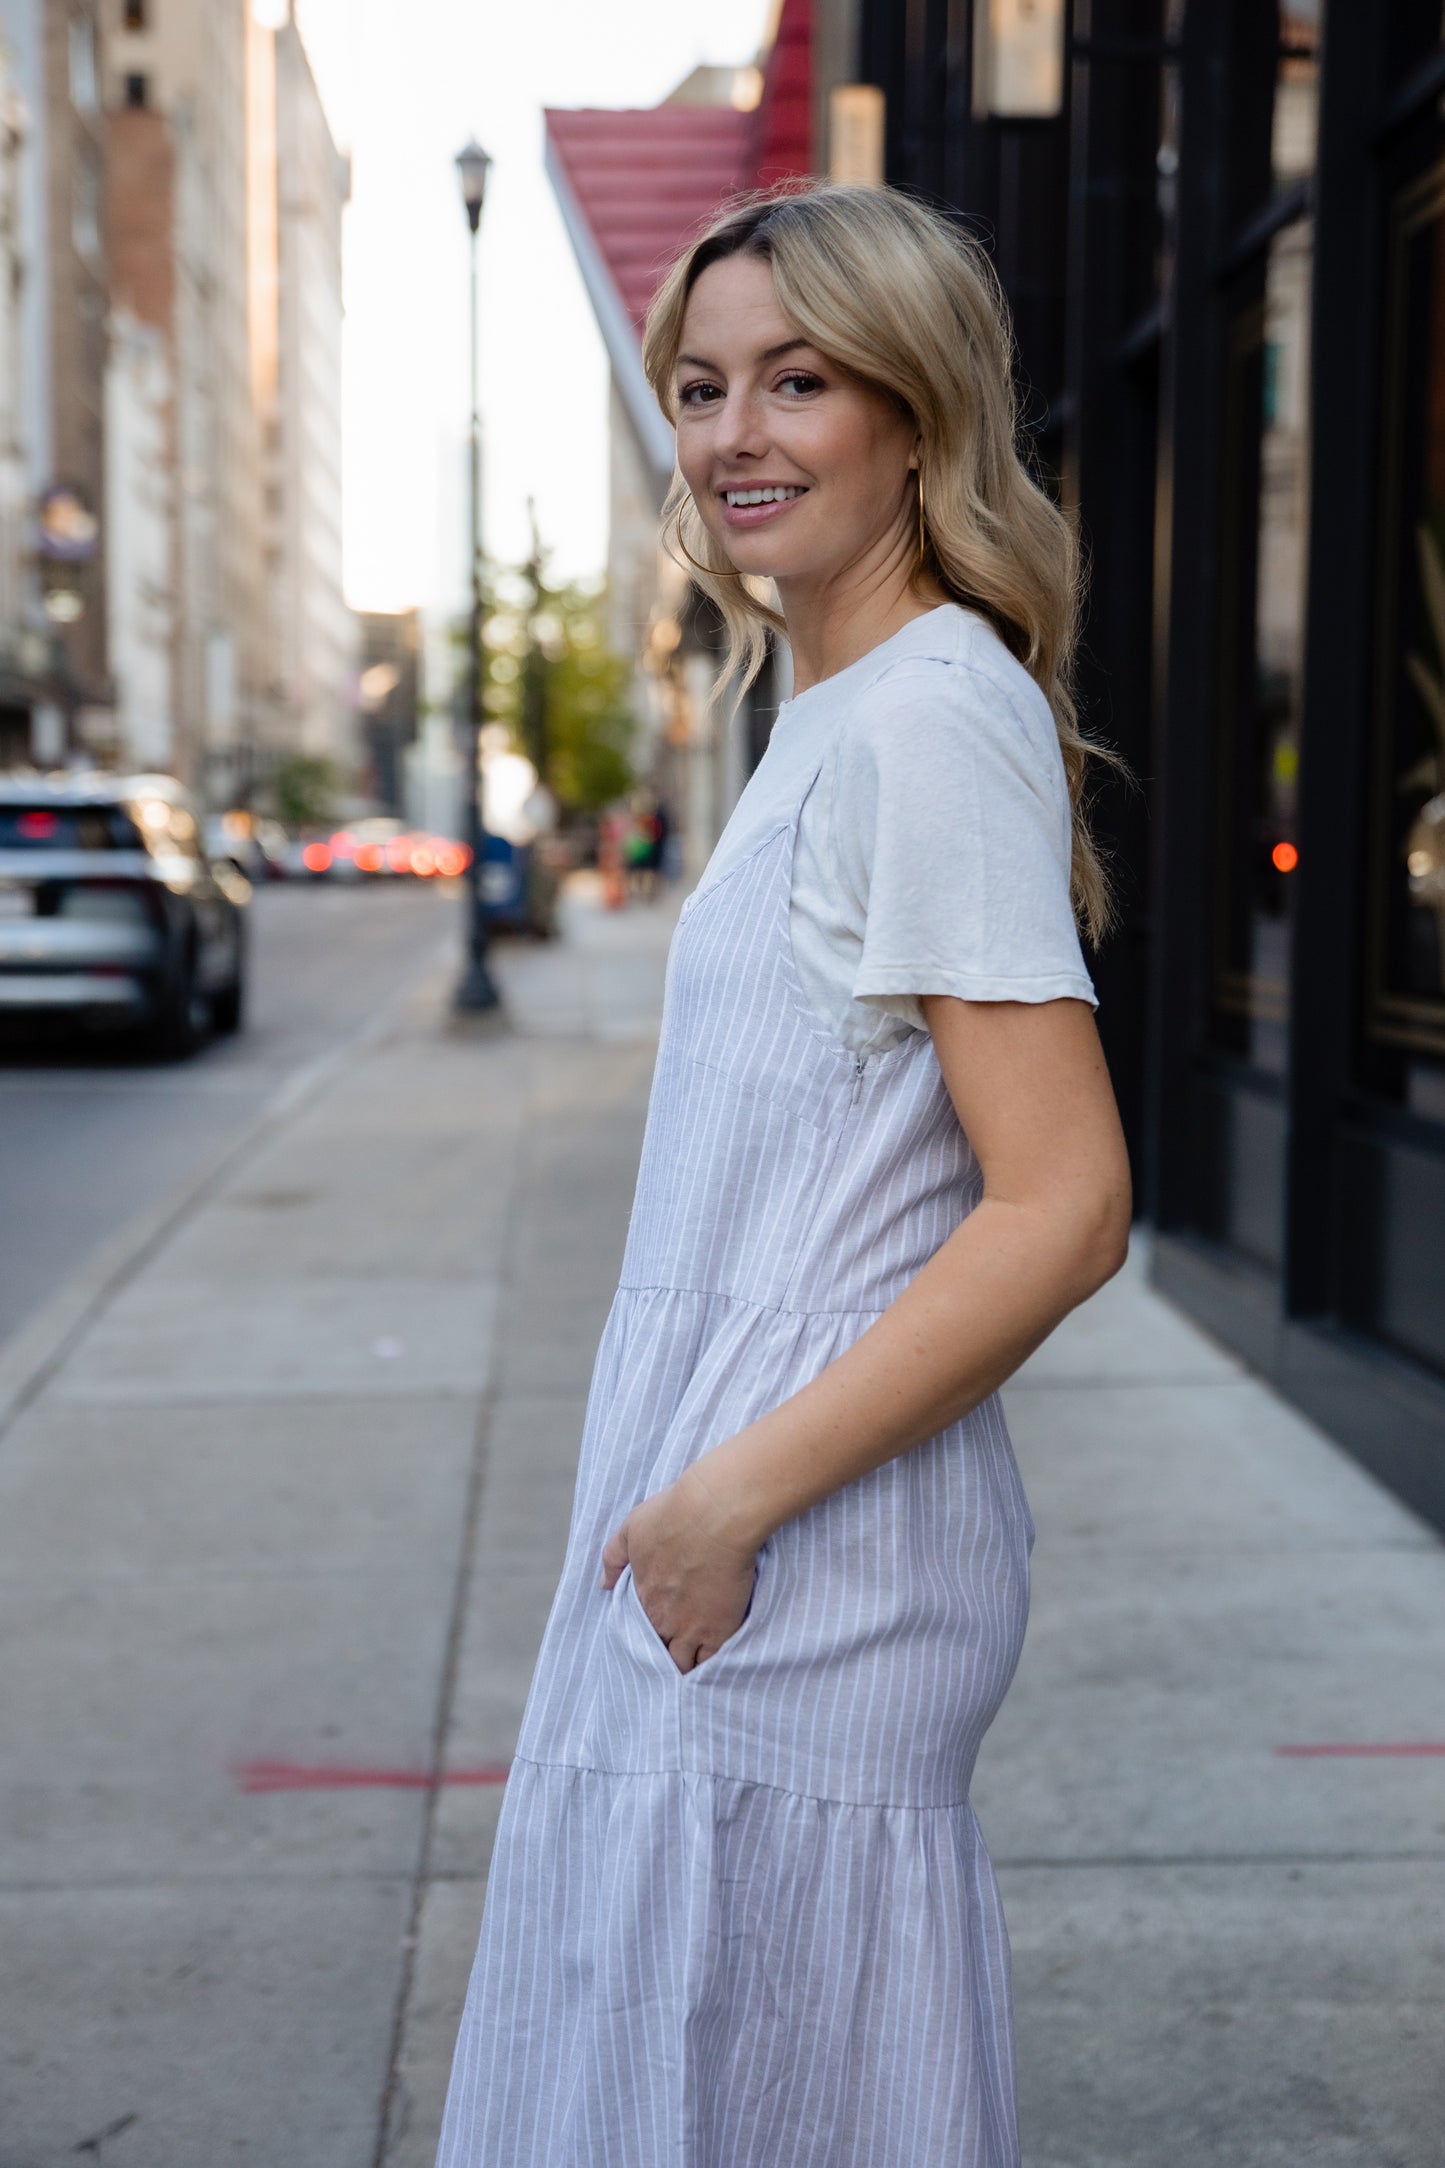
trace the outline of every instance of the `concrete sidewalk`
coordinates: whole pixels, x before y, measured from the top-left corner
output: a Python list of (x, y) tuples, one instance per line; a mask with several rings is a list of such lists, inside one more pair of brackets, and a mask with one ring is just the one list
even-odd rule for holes
[[(505, 1768), (561, 1553), (589, 1365), (615, 1282), (641, 1131), (670, 909), (602, 916), (574, 891), (565, 943), (500, 959), (514, 1031), (449, 1032), (436, 980), (356, 1063), (261, 1136), (134, 1271), (0, 1441), (0, 1602), (7, 1615), (0, 1847), (0, 2168), (53, 2168), (82, 2156), (112, 2168), (429, 2168)], [(1040, 1529), (1030, 1648), (980, 1769), (977, 1800), (1004, 1883), (1016, 1948), (1027, 2168), (1423, 2168), (1443, 2157), (1445, 1764), (1425, 1757), (1282, 1756), (1280, 1747), (1445, 1741), (1445, 1550), (1330, 1446), (1149, 1292), (1139, 1262), (1063, 1328), (1005, 1396)]]

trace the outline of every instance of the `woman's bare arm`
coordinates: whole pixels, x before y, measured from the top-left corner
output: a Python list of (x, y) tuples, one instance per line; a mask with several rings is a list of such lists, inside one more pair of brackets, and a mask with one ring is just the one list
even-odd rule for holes
[(1131, 1211), (1128, 1163), (1113, 1096), (1090, 1007), (1081, 1001), (975, 1003), (931, 995), (922, 1004), (946, 1083), (985, 1177), (981, 1201), (879, 1319), (848, 1349), (787, 1401), (700, 1457), (673, 1486), (636, 1507), (603, 1550), (603, 1586), (611, 1587), (629, 1562), (646, 1611), (683, 1671), (712, 1654), (735, 1630), (747, 1605), (757, 1548), (779, 1527), (847, 1484), (937, 1433), (995, 1391), (1068, 1312), (1116, 1272), (1126, 1254)]

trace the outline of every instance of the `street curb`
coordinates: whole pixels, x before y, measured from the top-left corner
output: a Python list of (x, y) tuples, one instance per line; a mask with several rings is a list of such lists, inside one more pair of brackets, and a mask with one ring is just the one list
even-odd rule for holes
[(0, 1439), (43, 1389), (112, 1300), (258, 1145), (282, 1129), (298, 1112), (324, 1094), (351, 1061), (388, 1036), (410, 1007), (427, 997), (444, 966), (437, 961), (417, 980), (399, 990), (347, 1039), (311, 1059), (287, 1076), (257, 1113), (153, 1205), (136, 1214), (92, 1252), (83, 1264), (35, 1311), (0, 1350)]

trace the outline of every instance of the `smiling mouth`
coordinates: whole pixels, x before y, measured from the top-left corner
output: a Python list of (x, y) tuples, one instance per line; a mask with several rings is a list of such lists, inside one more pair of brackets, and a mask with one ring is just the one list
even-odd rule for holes
[(757, 488), (728, 488), (720, 492), (730, 509), (740, 509), (792, 501), (806, 493), (804, 485), (769, 485)]

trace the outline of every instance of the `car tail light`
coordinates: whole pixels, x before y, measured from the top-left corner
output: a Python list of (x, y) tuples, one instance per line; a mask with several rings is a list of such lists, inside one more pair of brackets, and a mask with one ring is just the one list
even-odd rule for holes
[(357, 839), (350, 831), (342, 830), (334, 833), (329, 841), (333, 857), (349, 859), (354, 858), (357, 850)]
[(386, 860), (392, 871), (403, 874), (410, 871), (412, 847), (408, 839), (398, 837), (389, 842), (386, 847)]
[(313, 842), (305, 846), (302, 853), (302, 862), (308, 871), (319, 874), (327, 871), (331, 866), (333, 858), (332, 850), (327, 844), (320, 842)]
[(50, 811), (37, 809), (21, 812), (15, 823), (18, 835), (26, 841), (49, 841), (58, 834), (60, 824), (58, 815)]
[(355, 851), (355, 863), (359, 871), (371, 873), (380, 872), (384, 861), (381, 848), (374, 844), (363, 844)]
[(411, 850), (411, 869), (414, 874), (421, 877), (430, 877), (437, 872), (437, 863), (435, 853), (428, 844), (419, 844)]

